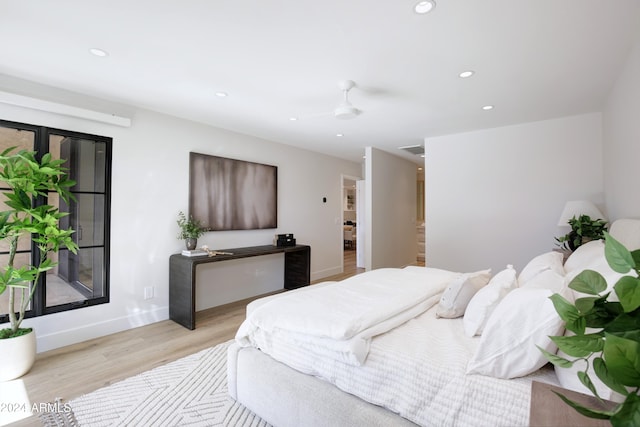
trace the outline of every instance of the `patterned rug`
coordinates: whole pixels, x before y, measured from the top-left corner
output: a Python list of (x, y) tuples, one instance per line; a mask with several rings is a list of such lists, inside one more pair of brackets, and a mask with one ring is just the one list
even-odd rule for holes
[(103, 388), (67, 402), (72, 410), (54, 414), (42, 414), (40, 418), (45, 426), (172, 426), (222, 426), (269, 427), (269, 425), (247, 409), (230, 398), (227, 391), (226, 368), (226, 358), (229, 341)]

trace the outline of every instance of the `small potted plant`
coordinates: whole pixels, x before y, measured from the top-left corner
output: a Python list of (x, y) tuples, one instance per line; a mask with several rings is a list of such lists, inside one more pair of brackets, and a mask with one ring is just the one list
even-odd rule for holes
[(596, 375), (609, 389), (622, 395), (624, 399), (609, 411), (587, 408), (557, 393), (563, 401), (587, 417), (609, 420), (614, 427), (637, 426), (640, 419), (640, 277), (640, 250), (631, 252), (605, 231), (605, 255), (608, 265), (617, 273), (624, 274), (613, 287), (613, 292), (607, 292), (608, 286), (604, 277), (596, 271), (584, 270), (570, 282), (569, 288), (590, 296), (576, 299), (573, 304), (558, 294), (550, 296), (559, 315), (566, 323), (566, 328), (576, 335), (550, 337), (563, 352), (574, 359), (564, 358), (541, 349), (549, 361), (561, 368), (571, 368), (576, 361), (586, 360), (586, 369), (577, 373), (579, 380), (598, 398), (598, 394), (590, 375)]
[(581, 215), (577, 218), (573, 217), (567, 222), (571, 227), (571, 231), (564, 236), (558, 237), (555, 238), (558, 245), (564, 250), (573, 251), (583, 244), (593, 240), (599, 240), (604, 238), (604, 232), (607, 231), (607, 221), (600, 219), (593, 220), (587, 215)]
[(197, 245), (197, 239), (203, 235), (205, 230), (199, 221), (194, 219), (190, 214), (188, 218), (181, 210), (178, 215), (177, 225), (181, 228), (177, 238), (185, 241), (186, 249), (189, 250), (194, 250)]
[[(4, 150), (0, 155), (0, 186), (8, 189), (2, 192), (5, 198), (4, 210), (0, 212), (0, 240), (8, 242), (8, 254), (4, 255), (7, 261), (0, 269), (0, 294), (8, 291), (8, 305), (7, 310), (10, 326), (0, 330), (0, 353), (3, 357), (0, 367), (0, 380), (7, 380), (17, 378), (28, 372), (35, 360), (36, 345), (35, 334), (31, 328), (21, 328), (21, 324), (29, 307), (41, 275), (56, 265), (48, 256), (51, 252), (57, 252), (62, 246), (76, 254), (77, 246), (72, 239), (73, 230), (60, 228), (59, 221), (66, 213), (51, 205), (34, 203), (36, 199), (56, 193), (67, 202), (73, 197), (69, 189), (76, 183), (67, 178), (66, 169), (62, 167), (65, 159), (53, 159), (50, 153), (45, 154), (39, 161), (35, 152), (23, 150), (13, 154), (14, 147)], [(38, 250), (37, 256), (31, 260), (32, 264), (20, 263), (16, 258), (20, 239), (30, 239)]]

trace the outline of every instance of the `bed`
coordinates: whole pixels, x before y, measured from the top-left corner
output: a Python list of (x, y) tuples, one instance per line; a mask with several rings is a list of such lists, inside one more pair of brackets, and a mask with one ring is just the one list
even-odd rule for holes
[[(564, 334), (564, 327), (548, 298), (555, 291), (574, 298), (566, 283), (585, 268), (598, 270), (613, 284), (617, 278), (606, 264), (601, 240), (584, 244), (563, 263), (562, 254), (554, 251), (535, 256), (519, 273), (509, 265), (499, 272), (455, 272), (425, 267), (374, 270), (339, 282), (328, 282), (253, 301), (247, 308), (247, 315), (228, 354), (228, 383), (231, 396), (271, 424), (278, 426), (479, 426), (528, 426), (531, 382), (537, 381), (585, 392), (572, 370), (556, 371), (541, 355), (536, 346), (556, 352), (548, 336)], [(619, 220), (611, 225), (611, 234), (632, 250), (640, 247), (640, 220)]]

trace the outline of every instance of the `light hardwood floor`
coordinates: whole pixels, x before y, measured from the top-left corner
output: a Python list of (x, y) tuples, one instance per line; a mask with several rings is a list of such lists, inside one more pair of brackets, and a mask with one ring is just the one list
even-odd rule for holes
[[(170, 320), (163, 321), (38, 354), (35, 365), (29, 373), (22, 378), (30, 399), (31, 403), (53, 402), (57, 397), (67, 401), (132, 376), (212, 346), (232, 339), (245, 316), (245, 307), (253, 298), (198, 312), (196, 316), (197, 328), (191, 331)], [(334, 276), (325, 278), (321, 280), (340, 280), (365, 271), (355, 267), (355, 250), (345, 250), (344, 273)], [(40, 426), (39, 420), (33, 417), (10, 425), (14, 427), (23, 426)]]

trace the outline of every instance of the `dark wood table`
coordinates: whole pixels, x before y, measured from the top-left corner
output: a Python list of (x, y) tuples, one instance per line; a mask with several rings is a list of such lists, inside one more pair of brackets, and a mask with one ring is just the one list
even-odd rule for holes
[(210, 256), (196, 256), (190, 257), (179, 254), (170, 255), (169, 266), (170, 271), (169, 280), (169, 314), (171, 319), (191, 330), (195, 329), (196, 283), (196, 266), (203, 264), (280, 253), (284, 253), (284, 289), (293, 289), (310, 285), (310, 246), (302, 245), (283, 247), (268, 245), (218, 250), (229, 254)]
[(587, 407), (602, 410), (608, 410), (616, 404), (605, 400), (604, 404), (594, 397), (562, 388), (539, 382), (533, 380), (532, 385), (530, 415), (530, 427), (610, 427), (611, 425), (608, 420), (595, 419), (586, 417), (580, 414), (561, 400), (552, 390), (560, 393), (566, 397)]

